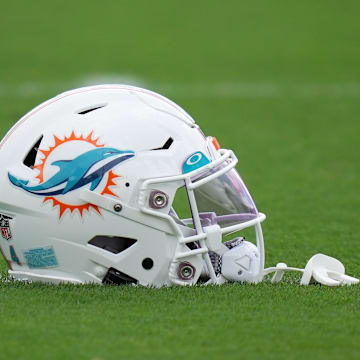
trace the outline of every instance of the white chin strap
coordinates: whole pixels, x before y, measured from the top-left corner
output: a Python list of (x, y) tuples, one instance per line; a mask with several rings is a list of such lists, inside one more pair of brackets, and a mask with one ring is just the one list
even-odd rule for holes
[(359, 283), (359, 279), (346, 275), (344, 265), (338, 260), (332, 257), (322, 254), (313, 255), (304, 269), (289, 267), (284, 263), (278, 263), (276, 267), (268, 268), (264, 270), (264, 275), (266, 275), (275, 272), (271, 280), (272, 283), (276, 283), (281, 281), (285, 271), (296, 271), (304, 273), (299, 284), (306, 285), (316, 282), (328, 286), (351, 285)]

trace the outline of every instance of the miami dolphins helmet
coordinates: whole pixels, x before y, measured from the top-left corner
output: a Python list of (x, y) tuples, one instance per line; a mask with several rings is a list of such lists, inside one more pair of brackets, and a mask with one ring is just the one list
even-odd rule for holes
[[(229, 281), (260, 282), (264, 275), (264, 242), (260, 223), (266, 218), (259, 211), (235, 168), (238, 159), (231, 150), (221, 149), (215, 137), (206, 137), (191, 117), (181, 108), (169, 100), (155, 93), (139, 88), (120, 85), (102, 85), (82, 88), (63, 93), (33, 109), (13, 126), (0, 143), (0, 248), (10, 268), (9, 274), (12, 278), (29, 281), (112, 284), (138, 284), (148, 286), (177, 285), (192, 285), (198, 283), (220, 284)], [(225, 242), (226, 236), (250, 227), (254, 228), (254, 241), (250, 242), (238, 236)]]

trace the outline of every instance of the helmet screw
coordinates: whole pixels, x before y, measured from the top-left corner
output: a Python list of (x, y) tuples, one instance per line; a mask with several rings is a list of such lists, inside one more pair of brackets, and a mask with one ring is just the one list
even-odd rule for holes
[(115, 204), (113, 208), (115, 212), (120, 212), (122, 209), (122, 205), (118, 203), (116, 204)]
[(162, 194), (157, 194), (154, 198), (154, 203), (157, 207), (161, 207), (165, 204), (166, 200), (165, 196)]
[(165, 208), (167, 206), (168, 202), (168, 198), (166, 194), (162, 192), (158, 191), (152, 191), (150, 195), (150, 207), (157, 209)]
[(183, 262), (179, 264), (178, 271), (178, 275), (180, 279), (185, 280), (190, 280), (194, 278), (195, 273), (195, 269), (193, 265), (191, 263), (187, 262)]

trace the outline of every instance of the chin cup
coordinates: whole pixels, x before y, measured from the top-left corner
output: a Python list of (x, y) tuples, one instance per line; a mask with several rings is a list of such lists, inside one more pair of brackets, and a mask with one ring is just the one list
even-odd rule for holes
[(253, 283), (258, 281), (260, 268), (260, 255), (258, 250), (256, 246), (250, 242), (242, 240), (235, 246), (223, 254), (222, 258), (221, 267), (221, 274), (225, 279), (229, 281), (240, 282), (251, 282)]

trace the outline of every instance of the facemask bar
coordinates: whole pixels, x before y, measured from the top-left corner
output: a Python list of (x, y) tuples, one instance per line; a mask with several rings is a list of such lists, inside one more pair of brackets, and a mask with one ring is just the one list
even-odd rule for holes
[[(209, 282), (214, 284), (219, 283), (219, 279), (217, 278), (209, 256), (209, 250), (206, 244), (207, 234), (203, 231), (194, 193), (194, 189), (224, 174), (236, 166), (238, 161), (232, 150), (219, 149), (220, 157), (212, 162), (204, 166), (189, 173), (168, 177), (149, 179), (144, 181), (140, 190), (139, 203), (139, 207), (142, 212), (155, 216), (163, 218), (169, 221), (178, 239), (178, 245), (172, 263), (173, 265), (182, 259), (200, 255), (202, 256), (208, 270), (210, 278)], [(152, 185), (171, 182), (181, 182), (185, 182), (194, 223), (197, 234), (192, 236), (184, 237), (175, 220), (169, 215), (149, 208), (146, 204), (146, 195)], [(267, 217), (260, 212), (256, 218), (245, 222), (225, 227), (220, 229), (222, 235), (233, 233), (248, 227), (255, 226), (257, 248), (258, 248), (260, 256), (260, 267), (257, 282), (262, 281), (265, 259), (264, 244), (262, 231), (260, 223)], [(194, 182), (190, 179), (200, 174), (215, 168), (223, 163), (227, 163), (224, 167), (208, 176)], [(181, 285), (186, 285), (189, 283), (177, 279), (171, 271), (174, 266), (170, 266), (169, 276), (172, 282)], [(195, 242), (199, 242), (200, 248), (191, 250), (183, 245)], [(189, 223), (190, 218), (182, 221)]]

